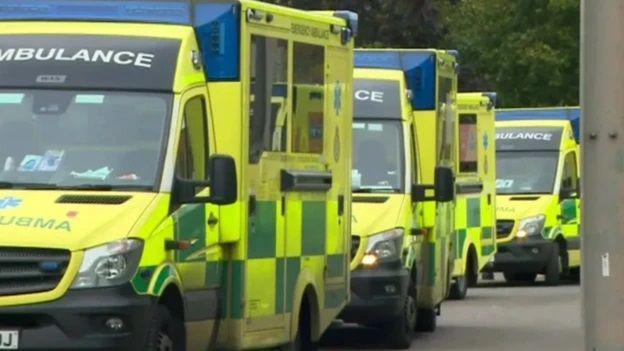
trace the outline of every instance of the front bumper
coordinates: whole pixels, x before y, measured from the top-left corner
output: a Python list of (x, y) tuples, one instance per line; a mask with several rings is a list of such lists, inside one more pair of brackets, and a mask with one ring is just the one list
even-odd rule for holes
[(558, 254), (555, 243), (549, 240), (540, 238), (536, 239), (516, 240), (509, 243), (497, 245), (497, 251), (493, 263), (488, 265), (486, 271), (516, 273), (543, 273), (552, 256)]
[(396, 264), (369, 269), (359, 268), (351, 273), (351, 298), (350, 302), (340, 315), (339, 318), (346, 322), (368, 325), (382, 324), (391, 320), (402, 313), (404, 307), (404, 303), (408, 288), (409, 278), (409, 273), (407, 269), (401, 266), (401, 262), (397, 262)]
[[(149, 321), (156, 305), (155, 298), (137, 295), (129, 284), (120, 287), (99, 289), (71, 290), (59, 300), (39, 304), (0, 308), (0, 330), (19, 330), (19, 350), (138, 350), (145, 342)], [(105, 324), (110, 317), (121, 318), (126, 325), (120, 331), (112, 331)]]

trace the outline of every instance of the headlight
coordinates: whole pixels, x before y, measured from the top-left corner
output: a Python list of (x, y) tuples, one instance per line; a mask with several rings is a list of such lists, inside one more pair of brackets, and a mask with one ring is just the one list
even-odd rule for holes
[(362, 260), (362, 264), (369, 267), (377, 265), (380, 262), (400, 259), (403, 245), (403, 229), (399, 229), (397, 228), (371, 236), (368, 241), (366, 253)]
[(136, 272), (142, 254), (143, 242), (139, 240), (129, 239), (111, 243), (87, 250), (84, 255), (83, 261), (78, 274), (73, 283), (72, 289), (78, 289), (115, 286), (123, 284), (131, 280)]
[(541, 235), (542, 229), (543, 229), (546, 217), (543, 215), (536, 216), (523, 219), (520, 223), (518, 233), (517, 231), (516, 237), (520, 238), (531, 237)]

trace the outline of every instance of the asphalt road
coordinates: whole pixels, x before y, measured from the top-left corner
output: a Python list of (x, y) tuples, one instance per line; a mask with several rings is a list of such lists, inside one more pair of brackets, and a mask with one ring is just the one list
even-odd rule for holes
[[(462, 301), (445, 301), (442, 308), (442, 315), (438, 320), (438, 328), (434, 334), (416, 334), (410, 349), (422, 351), (435, 350), (473, 350), (477, 351), (502, 350), (550, 350), (581, 351), (583, 347), (580, 306), (581, 302), (581, 290), (579, 285), (574, 283), (566, 283), (558, 287), (546, 287), (538, 280), (537, 284), (526, 286), (508, 286), (498, 275), (496, 281), (481, 283), (479, 287), (471, 288), (466, 299)], [(350, 349), (383, 350), (383, 336), (378, 330), (361, 328), (354, 326), (342, 326), (329, 330), (322, 343), (322, 350), (346, 350)]]

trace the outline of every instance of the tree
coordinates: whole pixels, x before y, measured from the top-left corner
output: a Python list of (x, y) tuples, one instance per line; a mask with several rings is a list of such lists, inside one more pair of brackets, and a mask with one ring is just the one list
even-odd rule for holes
[(519, 1), (497, 0), (474, 0), (448, 1), (437, 4), (443, 13), (444, 42), (459, 50), (462, 69), (460, 84), (462, 90), (497, 91), (504, 106), (511, 107), (565, 105), (577, 105), (579, 101), (579, 65), (580, 9), (578, 0), (525, 0)]

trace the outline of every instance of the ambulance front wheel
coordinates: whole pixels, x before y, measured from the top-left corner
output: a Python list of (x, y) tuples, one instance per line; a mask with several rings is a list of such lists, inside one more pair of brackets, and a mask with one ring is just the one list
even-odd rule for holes
[(148, 351), (185, 351), (184, 338), (184, 325), (182, 321), (172, 316), (172, 315), (166, 307), (162, 305), (157, 305), (150, 321), (145, 347), (141, 349)]
[(561, 274), (562, 274), (565, 262), (564, 263), (564, 258), (559, 249), (559, 244), (554, 242), (552, 254), (549, 261), (546, 267), (545, 272), (545, 279), (546, 285), (551, 286), (557, 286), (559, 283)]
[(411, 345), (413, 333), (416, 327), (417, 319), (417, 310), (415, 298), (408, 293), (405, 297), (403, 310), (400, 316), (384, 327), (387, 334), (388, 342), (388, 347), (395, 349), (408, 349)]
[(417, 311), (417, 319), (416, 330), (422, 332), (434, 332), (437, 326), (437, 313), (435, 308), (419, 308)]

